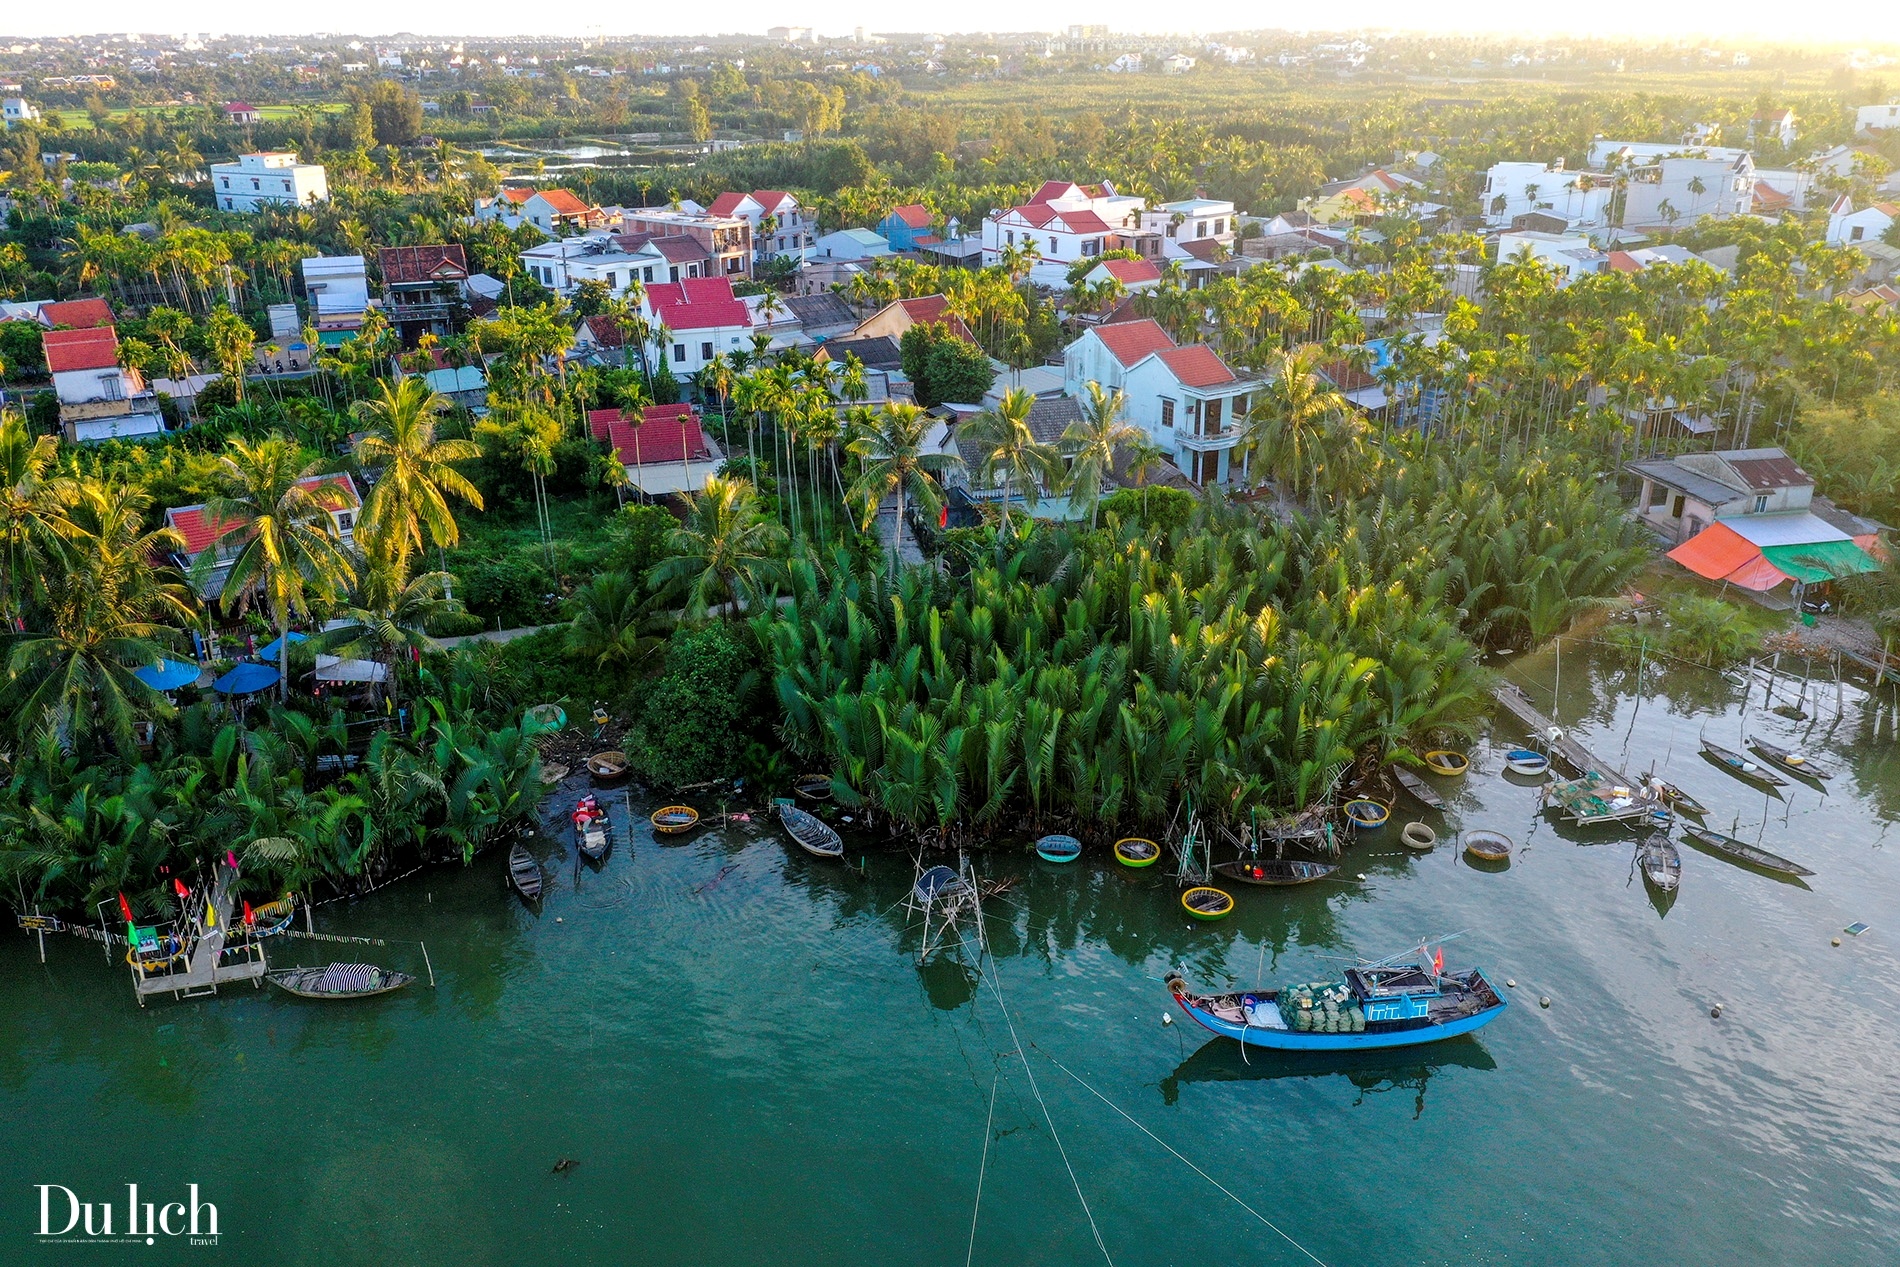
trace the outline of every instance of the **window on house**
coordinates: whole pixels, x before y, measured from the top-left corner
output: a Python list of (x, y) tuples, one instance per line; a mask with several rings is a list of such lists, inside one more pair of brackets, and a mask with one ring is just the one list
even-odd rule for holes
[(221, 187), (229, 189), (229, 177), (221, 177), (220, 179)]
[(1237, 421), (1245, 416), (1248, 404), (1248, 397), (1243, 394), (1232, 398), (1232, 415)]
[(253, 189), (257, 190), (261, 188), (259, 179), (253, 177), (252, 181)]
[(653, 269), (650, 265), (642, 269), (642, 278), (643, 282), (649, 283), (653, 281)]
[(1680, 518), (1683, 514), (1685, 503), (1684, 495), (1678, 494), (1672, 500), (1671, 505), (1670, 518)]
[(1223, 413), (1223, 401), (1219, 399), (1213, 399), (1206, 402), (1203, 411), (1203, 425), (1202, 429), (1204, 434), (1213, 434), (1219, 431)]
[(1861, 240), (1864, 234), (1864, 226), (1853, 226), (1850, 231), (1848, 241), (1857, 241)]
[(700, 348), (700, 353), (702, 360), (710, 360), (714, 355), (714, 344), (710, 341), (702, 341)]
[(1202, 221), (1196, 223), (1196, 238), (1205, 238), (1208, 234), (1209, 226), (1207, 222)]
[(677, 363), (683, 363), (686, 358), (686, 345), (682, 343), (678, 343), (673, 346), (673, 360)]
[(1101, 250), (1101, 241), (1097, 239), (1089, 239), (1082, 243), (1081, 251), (1084, 256), (1094, 256), (1099, 254)]
[(1175, 401), (1166, 397), (1160, 399), (1160, 423), (1165, 429), (1174, 427)]
[(1006, 231), (1005, 233), (1006, 245), (1014, 246), (1015, 242), (1015, 235), (1013, 231)]
[(610, 291), (618, 289), (618, 274), (614, 271), (608, 271), (605, 276), (605, 284)]
[(1756, 495), (1754, 506), (1755, 513), (1762, 513), (1767, 510), (1769, 499), (1768, 495), (1764, 494)]
[(340, 534), (347, 534), (353, 531), (354, 515), (350, 512), (338, 512), (336, 516), (337, 529)]
[(1058, 239), (1053, 235), (1049, 237), (1049, 251), (1052, 256), (1057, 254), (1058, 250)]
[(680, 273), (677, 266), (669, 266), (669, 280), (672, 282), (678, 282), (680, 279)]
[(1214, 234), (1218, 236), (1225, 232), (1225, 223), (1224, 219), (1217, 219), (1214, 223)]

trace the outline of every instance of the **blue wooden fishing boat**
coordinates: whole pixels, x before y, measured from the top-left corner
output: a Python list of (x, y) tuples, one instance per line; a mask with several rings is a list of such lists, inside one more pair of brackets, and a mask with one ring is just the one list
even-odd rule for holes
[(1550, 770), (1550, 760), (1547, 755), (1534, 749), (1522, 748), (1513, 748), (1506, 751), (1504, 758), (1507, 770), (1516, 774), (1528, 776), (1541, 776)]
[(1055, 863), (1068, 863), (1076, 861), (1082, 853), (1082, 843), (1075, 837), (1062, 834), (1052, 834), (1040, 838), (1035, 845), (1036, 851), (1043, 860)]
[(1478, 968), (1450, 974), (1442, 970), (1442, 951), (1436, 960), (1425, 958), (1420, 950), (1347, 969), (1340, 980), (1260, 990), (1204, 995), (1192, 993), (1180, 973), (1172, 971), (1165, 980), (1176, 1001), (1191, 1019), (1211, 1032), (1253, 1047), (1298, 1051), (1334, 1051), (1398, 1047), (1428, 1043), (1469, 1033), (1487, 1025), (1504, 1011), (1507, 1005)]

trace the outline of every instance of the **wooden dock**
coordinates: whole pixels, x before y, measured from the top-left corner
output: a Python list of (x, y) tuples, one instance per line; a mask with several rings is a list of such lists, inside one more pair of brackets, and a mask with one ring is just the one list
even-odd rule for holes
[(1561, 730), (1557, 723), (1534, 706), (1522, 689), (1512, 683), (1503, 682), (1493, 690), (1494, 697), (1500, 706), (1524, 727), (1528, 736), (1546, 747), (1552, 758), (1562, 762), (1574, 775), (1583, 776), (1593, 771), (1618, 784), (1632, 786), (1630, 779), (1610, 763), (1601, 760)]
[(233, 902), (230, 887), (237, 873), (221, 863), (208, 895), (200, 900), (207, 902), (212, 919), (208, 921), (196, 912), (190, 912), (188, 946), (182, 969), (147, 972), (131, 966), (135, 992), (142, 1007), (147, 996), (171, 992), (175, 998), (190, 998), (216, 994), (220, 985), (248, 981), (258, 988), (267, 967), (262, 947), (253, 939), (230, 953), (242, 956), (226, 963), (226, 932)]
[(1850, 649), (1842, 649), (1841, 654), (1851, 661), (1859, 665), (1873, 674), (1877, 683), (1883, 680), (1900, 685), (1900, 660), (1888, 660), (1883, 657), (1877, 660)]

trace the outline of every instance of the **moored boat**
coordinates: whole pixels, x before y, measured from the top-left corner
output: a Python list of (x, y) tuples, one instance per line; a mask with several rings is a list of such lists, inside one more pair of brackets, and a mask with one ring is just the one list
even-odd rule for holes
[(626, 776), (630, 768), (629, 760), (623, 752), (615, 751), (606, 751), (589, 756), (585, 762), (585, 766), (591, 776), (598, 782), (613, 782)]
[(1506, 769), (1512, 773), (1527, 776), (1537, 776), (1547, 773), (1550, 768), (1550, 758), (1545, 754), (1529, 748), (1512, 748), (1504, 754)]
[(656, 834), (679, 834), (688, 831), (698, 823), (700, 817), (698, 811), (690, 806), (679, 805), (663, 806), (650, 816), (650, 822)]
[(1749, 748), (1779, 769), (1801, 778), (1816, 781), (1830, 780), (1835, 776), (1832, 770), (1817, 764), (1805, 755), (1751, 736), (1747, 739)]
[(1509, 837), (1499, 832), (1480, 829), (1465, 832), (1462, 837), (1463, 850), (1468, 857), (1479, 861), (1493, 863), (1508, 862), (1512, 854), (1513, 844)]
[(1734, 837), (1702, 827), (1684, 826), (1684, 837), (1692, 844), (1741, 864), (1784, 877), (1796, 879), (1815, 875), (1813, 871), (1785, 857), (1746, 843)]
[(1706, 817), (1709, 811), (1705, 805), (1676, 785), (1653, 775), (1649, 777), (1649, 784), (1659, 792), (1662, 800), (1671, 810), (1699, 818)]
[(774, 802), (780, 820), (787, 832), (802, 849), (816, 857), (841, 858), (845, 849), (842, 839), (835, 830), (814, 815), (781, 798)]
[(1401, 831), (1401, 841), (1408, 849), (1418, 852), (1430, 851), (1435, 845), (1437, 840), (1436, 834), (1430, 826), (1420, 821), (1414, 821), (1407, 824)]
[(510, 883), (525, 901), (534, 902), (540, 898), (543, 885), (543, 873), (524, 845), (516, 844), (511, 848), (508, 859)]
[(1208, 886), (1197, 886), (1184, 891), (1180, 901), (1190, 916), (1204, 922), (1216, 921), (1231, 913), (1235, 904), (1233, 897), (1222, 890)]
[(1336, 865), (1296, 859), (1243, 858), (1232, 861), (1214, 864), (1213, 871), (1236, 882), (1265, 886), (1293, 886), (1321, 880), (1337, 871)]
[(1462, 775), (1468, 771), (1470, 764), (1469, 758), (1465, 754), (1450, 750), (1433, 750), (1424, 754), (1423, 761), (1432, 773), (1447, 777), (1454, 777)]
[(591, 793), (581, 798), (571, 816), (575, 828), (578, 846), (582, 854), (590, 860), (598, 861), (604, 857), (610, 845), (608, 830), (609, 821), (606, 809), (599, 805), (597, 798)]
[(792, 788), (795, 795), (804, 799), (816, 801), (829, 800), (833, 796), (831, 775), (813, 773), (800, 776), (794, 780)]
[(1420, 777), (1409, 770), (1395, 765), (1392, 769), (1392, 774), (1402, 790), (1428, 809), (1441, 810), (1445, 808), (1445, 803), (1441, 795)]
[(1656, 832), (1645, 838), (1638, 847), (1637, 858), (1646, 882), (1665, 894), (1674, 892), (1679, 886), (1682, 867), (1679, 851), (1666, 832)]
[(1123, 838), (1116, 842), (1113, 849), (1116, 858), (1122, 865), (1132, 868), (1143, 868), (1153, 865), (1161, 855), (1161, 848), (1155, 841), (1145, 838)]
[(264, 975), (266, 980), (292, 994), (309, 998), (334, 999), (370, 997), (400, 989), (414, 981), (414, 975), (364, 964), (333, 963), (325, 966), (269, 970)]
[(1390, 817), (1390, 807), (1380, 801), (1367, 797), (1357, 797), (1346, 801), (1342, 811), (1358, 831), (1371, 831), (1384, 827)]
[(1767, 788), (1783, 788), (1788, 786), (1787, 782), (1760, 763), (1751, 760), (1741, 753), (1725, 748), (1704, 739), (1700, 743), (1705, 756), (1737, 777)]
[(1507, 1005), (1478, 968), (1450, 974), (1435, 970), (1432, 962), (1394, 963), (1390, 960), (1346, 969), (1342, 980), (1272, 989), (1204, 995), (1191, 993), (1179, 972), (1171, 972), (1165, 981), (1179, 1006), (1194, 1021), (1211, 1032), (1253, 1047), (1313, 1051), (1385, 1048), (1427, 1043), (1472, 1032), (1498, 1018)]
[(1072, 863), (1080, 857), (1082, 852), (1081, 842), (1073, 836), (1062, 834), (1049, 834), (1035, 841), (1035, 849), (1039, 857), (1046, 861), (1054, 863)]

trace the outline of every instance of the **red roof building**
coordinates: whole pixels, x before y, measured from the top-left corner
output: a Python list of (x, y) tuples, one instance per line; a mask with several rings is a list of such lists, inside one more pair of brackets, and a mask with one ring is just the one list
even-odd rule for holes
[(114, 314), (104, 298), (89, 297), (76, 300), (48, 303), (40, 309), (40, 322), (48, 327), (63, 326), (75, 329), (87, 329), (113, 326), (115, 322)]
[(1160, 268), (1150, 260), (1118, 259), (1104, 260), (1098, 267), (1124, 286), (1132, 286), (1159, 282), (1162, 275)]
[(1146, 318), (1096, 327), (1092, 332), (1124, 368), (1132, 367), (1147, 356), (1174, 347), (1173, 341), (1159, 324)]
[(1164, 349), (1158, 352), (1158, 357), (1173, 373), (1176, 379), (1188, 388), (1212, 388), (1239, 381), (1215, 351), (1203, 344), (1194, 345)]
[(42, 336), (48, 371), (54, 374), (115, 368), (119, 365), (119, 351), (116, 332), (111, 325), (101, 327), (71, 330), (49, 330)]
[(656, 319), (674, 333), (729, 328), (751, 329), (749, 309), (734, 294), (731, 282), (723, 277), (688, 277), (676, 282), (654, 283), (646, 288), (647, 301)]
[[(204, 504), (169, 508), (166, 512), (166, 525), (179, 532), (184, 540), (183, 554), (189, 559), (220, 545), (232, 554), (241, 543), (241, 534), (232, 533), (227, 540), (228, 522), (210, 517)], [(298, 481), (338, 522), (339, 532), (347, 535), (353, 531), (355, 513), (360, 509), (361, 501), (351, 476), (347, 472), (312, 476)]]
[(621, 409), (591, 410), (588, 415), (590, 435), (609, 444), (623, 465), (636, 468), (648, 464), (689, 461), (710, 461), (714, 456), (697, 415), (689, 404), (645, 406), (636, 421)]
[(932, 224), (933, 216), (929, 209), (921, 204), (906, 204), (893, 209), (891, 215), (907, 226), (913, 229), (926, 229)]
[(430, 286), (465, 282), (469, 274), (464, 248), (459, 243), (436, 245), (380, 248), (379, 260), (385, 286)]

